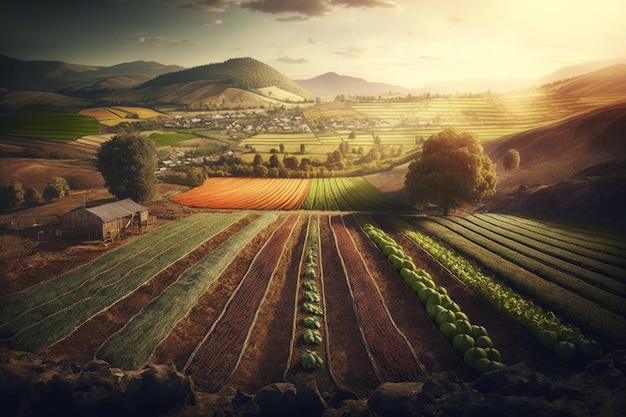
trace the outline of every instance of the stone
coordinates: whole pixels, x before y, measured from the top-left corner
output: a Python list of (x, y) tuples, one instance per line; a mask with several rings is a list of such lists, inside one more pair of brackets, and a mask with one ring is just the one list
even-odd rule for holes
[(261, 388), (256, 394), (254, 400), (258, 405), (262, 415), (272, 416), (289, 415), (296, 415), (297, 411), (297, 391), (296, 386), (290, 383), (274, 383)]

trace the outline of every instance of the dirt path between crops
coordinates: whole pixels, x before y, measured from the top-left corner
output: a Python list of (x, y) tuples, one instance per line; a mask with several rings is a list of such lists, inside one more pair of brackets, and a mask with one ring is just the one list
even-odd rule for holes
[(329, 352), (333, 373), (338, 385), (343, 389), (349, 390), (360, 396), (365, 396), (378, 386), (379, 382), (369, 358), (361, 337), (360, 329), (353, 309), (350, 302), (351, 296), (339, 255), (337, 251), (328, 216), (324, 214), (320, 220), (320, 237), (322, 245), (321, 259), (323, 259), (323, 279), (327, 312), (326, 317), (328, 328)]
[(446, 288), (450, 296), (468, 316), (473, 324), (485, 325), (497, 349), (501, 352), (503, 363), (512, 364), (532, 359), (538, 371), (548, 375), (569, 372), (573, 371), (563, 363), (556, 360), (553, 355), (540, 346), (529, 332), (494, 308), (476, 293), (457, 278), (427, 252), (405, 235), (399, 232), (387, 223), (382, 216), (374, 216), (375, 222), (398, 243), (403, 247), (405, 252), (412, 257), (416, 265), (430, 273), (436, 284)]
[(303, 215), (298, 219), (286, 244), (286, 249), (279, 261), (264, 301), (259, 312), (247, 346), (234, 373), (225, 385), (242, 389), (247, 392), (255, 392), (264, 386), (275, 382), (282, 381), (284, 372), (289, 356), (294, 318), (294, 305), (296, 298), (300, 261), (306, 238), (306, 225), (309, 217)]
[(169, 334), (156, 348), (152, 358), (154, 363), (174, 363), (178, 369), (183, 369), (189, 357), (197, 345), (201, 342), (221, 313), (229, 299), (250, 266), (255, 256), (262, 247), (277, 226), (285, 219), (282, 215), (254, 237), (237, 255), (219, 277), (200, 298), (190, 312), (180, 320)]

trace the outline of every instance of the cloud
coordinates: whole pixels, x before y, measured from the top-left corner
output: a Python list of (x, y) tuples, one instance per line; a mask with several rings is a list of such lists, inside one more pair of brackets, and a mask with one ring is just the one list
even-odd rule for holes
[(237, 6), (242, 2), (239, 0), (199, 0), (185, 3), (180, 6), (180, 8), (204, 12), (208, 12), (223, 13), (227, 11), (231, 6)]
[(352, 59), (360, 58), (364, 56), (365, 49), (364, 48), (352, 47), (348, 47), (347, 49), (340, 51), (335, 51), (334, 54), (337, 55)]
[(296, 16), (282, 17), (278, 20), (288, 21), (299, 20), (305, 20), (311, 17), (317, 17), (326, 15), (332, 13), (332, 8), (327, 0), (254, 0), (241, 3), (242, 8), (265, 13), (274, 14), (296, 14)]
[(121, 37), (121, 39), (137, 42), (143, 44), (158, 46), (194, 46), (194, 43), (192, 41), (185, 39), (167, 38), (159, 36), (146, 36), (142, 34), (137, 34), (139, 35), (131, 36)]
[(304, 58), (292, 58), (284, 56), (282, 56), (276, 60), (280, 62), (291, 64), (305, 64), (310, 62), (308, 59)]
[(218, 19), (215, 20), (199, 22), (198, 23), (198, 24), (204, 27), (211, 27), (220, 25), (224, 22), (222, 20)]
[(395, 2), (387, 0), (332, 0), (331, 3), (339, 6), (353, 8), (390, 8), (397, 7), (397, 4)]

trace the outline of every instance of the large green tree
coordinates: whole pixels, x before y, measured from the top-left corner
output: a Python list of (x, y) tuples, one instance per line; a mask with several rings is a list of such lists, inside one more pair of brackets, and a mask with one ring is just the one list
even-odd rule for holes
[(440, 207), (445, 215), (449, 214), (449, 209), (471, 203), (478, 203), (483, 197), (494, 195), (496, 188), (496, 175), (495, 166), (488, 156), (484, 155), (482, 147), (474, 134), (453, 128), (448, 128), (430, 137), (423, 145), (421, 155), (410, 164), (404, 183), (407, 200), (412, 205), (422, 206), (428, 204), (433, 204)]
[(121, 134), (115, 136), (110, 140), (102, 144), (97, 152), (97, 168), (103, 176), (107, 189), (119, 199), (130, 198), (140, 203), (148, 201), (156, 195), (157, 183), (155, 172), (157, 168), (157, 156), (155, 144), (147, 137), (137, 134)]

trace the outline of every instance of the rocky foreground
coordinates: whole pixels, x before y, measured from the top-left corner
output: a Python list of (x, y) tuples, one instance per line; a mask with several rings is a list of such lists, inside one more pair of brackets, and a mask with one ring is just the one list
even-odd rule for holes
[(324, 398), (315, 385), (314, 373), (309, 382), (297, 384), (277, 383), (264, 387), (254, 394), (227, 388), (217, 394), (207, 394), (196, 391), (191, 380), (171, 366), (149, 365), (137, 371), (123, 371), (97, 359), (81, 367), (65, 361), (53, 361), (28, 353), (3, 350), (0, 354), (0, 408), (5, 416), (148, 416), (323, 416), (327, 417), (386, 416), (536, 416), (555, 417), (580, 416), (615, 417), (626, 411), (626, 350), (616, 351), (589, 365), (581, 372), (549, 377), (536, 371), (531, 362), (518, 363), (504, 370), (488, 372), (469, 384), (450, 372), (434, 373), (425, 382), (383, 383), (366, 398), (360, 398), (348, 391), (340, 391), (332, 398)]

